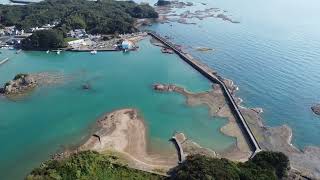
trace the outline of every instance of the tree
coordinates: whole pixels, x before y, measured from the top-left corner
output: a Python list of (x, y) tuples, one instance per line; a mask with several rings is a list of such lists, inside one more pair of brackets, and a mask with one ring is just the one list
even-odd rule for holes
[(120, 163), (117, 156), (112, 155), (108, 156), (91, 151), (84, 151), (59, 160), (50, 160), (42, 164), (40, 168), (35, 168), (26, 178), (26, 180), (57, 180), (61, 179), (74, 180), (80, 179), (87, 180), (95, 179), (115, 180), (119, 179), (124, 180), (130, 180), (134, 179), (139, 180), (161, 180), (165, 177), (158, 175), (153, 174), (146, 172), (132, 169)]
[(280, 179), (285, 176), (289, 167), (289, 159), (282, 153), (277, 152), (263, 151), (264, 152), (257, 153), (255, 157), (244, 163), (236, 163), (223, 158), (221, 159), (216, 158), (212, 158), (200, 155), (192, 155), (187, 157), (186, 161), (185, 161), (170, 172), (171, 177), (169, 178), (180, 180), (189, 179), (193, 180), (200, 179), (218, 179), (227, 180), (232, 179), (245, 180), (273, 180)]
[(274, 171), (278, 178), (281, 178), (287, 175), (287, 172), (290, 168), (290, 164), (289, 160), (287, 156), (281, 152), (262, 151), (262, 152), (257, 153), (250, 161), (258, 166), (263, 169), (268, 169)]
[(205, 179), (217, 179), (221, 180), (234, 179), (240, 179), (239, 173), (240, 171), (236, 164), (231, 161), (224, 159), (211, 158), (200, 155), (193, 155), (187, 157), (186, 161), (181, 164), (174, 169), (171, 173), (171, 179), (182, 180), (188, 179), (192, 180)]
[(70, 16), (65, 19), (64, 23), (66, 26), (71, 28), (72, 29), (85, 29), (87, 26), (85, 20), (84, 22), (84, 18), (79, 15), (72, 15), (74, 16)]
[(14, 25), (18, 28), (27, 30), (33, 27), (38, 27), (56, 21), (61, 23), (54, 29), (61, 29), (65, 33), (70, 30), (73, 29), (85, 28), (87, 32), (93, 33), (113, 33), (117, 32), (122, 33), (131, 33), (134, 29), (134, 22), (136, 18), (157, 18), (158, 16), (157, 12), (155, 12), (154, 8), (146, 4), (137, 4), (131, 1), (100, 0), (100, 2), (96, 2), (85, 0), (47, 0), (37, 3), (32, 3), (24, 6), (18, 5), (0, 5), (0, 24), (7, 26)]
[(63, 36), (62, 32), (55, 30), (39, 30), (41, 31), (37, 31), (27, 38), (22, 41), (22, 49), (29, 50), (42, 50), (55, 49), (63, 47), (65, 47), (64, 39)]

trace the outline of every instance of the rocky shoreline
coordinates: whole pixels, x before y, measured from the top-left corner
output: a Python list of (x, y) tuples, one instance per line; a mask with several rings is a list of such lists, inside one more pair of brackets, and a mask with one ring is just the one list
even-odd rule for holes
[(20, 94), (25, 93), (30, 90), (36, 87), (38, 84), (33, 76), (28, 74), (18, 74), (13, 78), (14, 79), (9, 81), (2, 87), (4, 88), (0, 88), (0, 93), (1, 93), (7, 96)]
[[(248, 108), (240, 106), (242, 101), (238, 98), (235, 97), (235, 92), (238, 88), (233, 84), (231, 80), (225, 80), (225, 82), (232, 93), (238, 104), (242, 113), (246, 120), (249, 126), (260, 145), (263, 150), (278, 151), (285, 153), (289, 157), (293, 170), (299, 170), (298, 177), (302, 178), (319, 179), (320, 177), (320, 148), (310, 146), (300, 150), (291, 144), (292, 130), (286, 125), (278, 127), (268, 127), (263, 124), (263, 120), (260, 114), (263, 112), (261, 108)], [(192, 93), (181, 87), (171, 84), (161, 84), (159, 83), (152, 86), (154, 90), (162, 92), (174, 92), (182, 94), (186, 97), (186, 103), (191, 106), (199, 105), (203, 104), (208, 106), (212, 115), (229, 118), (229, 123), (220, 129), (226, 135), (232, 136), (237, 138), (237, 142), (235, 146), (230, 148), (224, 152), (220, 152), (221, 156), (233, 160), (242, 161), (250, 151), (244, 146), (245, 140), (241, 138), (241, 134), (237, 133), (237, 129), (232, 125), (233, 115), (228, 113), (229, 110), (224, 105), (221, 91), (218, 84), (214, 84), (211, 91), (199, 93)], [(297, 175), (297, 171), (293, 174)]]
[[(129, 167), (159, 174), (165, 175), (171, 169), (178, 165), (178, 156), (175, 152), (162, 154), (162, 153), (148, 151), (148, 146), (147, 128), (143, 120), (136, 109), (121, 109), (106, 113), (100, 118), (96, 122), (93, 134), (86, 139), (82, 144), (72, 149), (66, 149), (62, 152), (53, 155), (51, 159), (60, 160), (70, 156), (70, 155), (81, 151), (92, 150), (103, 154), (116, 153)], [(186, 156), (193, 154), (201, 154), (212, 157), (220, 157), (220, 155), (210, 149), (204, 148), (186, 137), (183, 133), (176, 133), (173, 135), (180, 138), (178, 138), (182, 145)]]
[(109, 151), (113, 151), (118, 153), (122, 155), (122, 156), (130, 167), (146, 171), (159, 173), (160, 169), (162, 173), (166, 173), (169, 169), (177, 165), (177, 156), (175, 153), (163, 155), (149, 152), (148, 147), (148, 143), (147, 130), (143, 120), (139, 115), (137, 109), (122, 109), (104, 114), (96, 123), (97, 130), (81, 145), (74, 152), (89, 150), (93, 150), (101, 153), (105, 153)]
[(222, 10), (218, 8), (206, 8), (203, 10), (199, 10), (192, 12), (189, 10), (187, 10), (179, 14), (178, 14), (173, 10), (176, 9), (183, 9), (189, 7), (194, 6), (194, 4), (190, 2), (182, 2), (175, 0), (177, 1), (170, 1), (170, 3), (165, 5), (157, 6), (155, 8), (159, 15), (158, 22), (160, 23), (164, 23), (175, 22), (183, 24), (197, 24), (194, 22), (189, 22), (188, 20), (192, 19), (196, 19), (201, 20), (212, 17), (213, 18), (222, 19), (223, 21), (227, 21), (231, 23), (241, 23), (238, 21), (234, 20), (229, 16), (226, 14), (227, 12), (226, 10)]
[[(248, 142), (244, 135), (233, 114), (227, 103), (226, 99), (221, 88), (218, 84), (213, 84), (212, 89), (206, 92), (196, 93), (192, 93), (188, 91), (184, 88), (176, 85), (170, 84), (162, 84), (158, 83), (153, 85), (153, 89), (160, 92), (175, 92), (184, 95), (186, 98), (186, 105), (192, 106), (205, 105), (209, 107), (210, 115), (213, 116), (224, 117), (228, 119), (228, 123), (220, 129), (221, 132), (229, 136), (236, 138), (236, 145), (229, 150), (228, 151), (218, 152), (221, 156), (235, 161), (247, 161), (253, 152), (252, 152)], [(229, 89), (233, 92), (236, 88), (231, 81), (225, 81), (225, 82)]]
[(53, 73), (44, 72), (40, 73), (36, 73), (32, 74), (22, 73), (17, 74), (13, 79), (4, 84), (2, 88), (0, 88), (0, 94), (9, 98), (22, 97), (27, 95), (35, 89), (40, 86), (54, 84), (60, 83), (64, 81), (64, 75), (63, 75), (59, 73)]

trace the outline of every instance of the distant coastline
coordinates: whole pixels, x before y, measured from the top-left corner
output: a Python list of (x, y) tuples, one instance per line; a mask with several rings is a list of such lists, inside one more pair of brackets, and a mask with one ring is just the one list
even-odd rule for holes
[(26, 4), (35, 3), (33, 1), (23, 0), (10, 0), (10, 2), (15, 3), (22, 4)]

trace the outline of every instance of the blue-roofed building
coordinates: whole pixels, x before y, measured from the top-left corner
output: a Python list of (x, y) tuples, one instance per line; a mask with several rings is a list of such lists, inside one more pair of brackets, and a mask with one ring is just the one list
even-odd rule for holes
[(122, 49), (127, 50), (134, 48), (133, 47), (133, 43), (131, 41), (125, 40), (124, 40), (121, 45)]

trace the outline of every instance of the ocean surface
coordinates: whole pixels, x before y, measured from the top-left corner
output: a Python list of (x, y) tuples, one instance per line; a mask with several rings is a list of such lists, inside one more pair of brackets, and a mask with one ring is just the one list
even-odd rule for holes
[[(0, 141), (2, 145), (0, 149), (0, 175), (6, 179), (20, 179), (30, 170), (62, 147), (78, 143), (88, 131), (92, 123), (104, 112), (124, 107), (137, 107), (147, 122), (149, 134), (154, 142), (153, 147), (166, 147), (168, 137), (176, 130), (185, 130), (189, 136), (204, 146), (224, 149), (233, 143), (234, 139), (222, 135), (218, 130), (227, 120), (208, 117), (208, 110), (204, 107), (186, 107), (182, 96), (174, 94), (160, 94), (152, 92), (150, 86), (156, 82), (178, 83), (194, 91), (200, 91), (209, 89), (209, 82), (175, 56), (161, 54), (158, 48), (150, 46), (148, 42), (142, 42), (140, 51), (128, 54), (116, 53), (98, 53), (97, 57), (84, 53), (64, 53), (59, 56), (38, 52), (22, 53), (0, 68), (0, 83), (3, 83), (19, 72), (31, 72), (58, 71), (73, 78), (70, 82), (57, 86), (41, 87), (23, 101), (12, 102), (5, 99), (0, 99)], [(217, 71), (224, 77), (231, 79), (239, 86), (238, 96), (243, 99), (243, 105), (249, 107), (260, 107), (264, 109), (263, 117), (266, 125), (273, 126), (288, 124), (293, 130), (293, 144), (300, 148), (311, 145), (320, 146), (320, 117), (313, 114), (310, 108), (314, 103), (320, 103), (320, 10), (320, 0), (275, 0), (265, 1), (241, 0), (190, 0), (195, 6), (177, 10), (177, 12), (202, 10), (213, 7), (228, 11), (224, 13), (241, 23), (235, 24), (215, 18), (208, 18), (203, 20), (191, 19), (197, 25), (190, 25), (175, 23), (152, 25), (151, 29), (161, 34), (170, 36), (175, 43), (183, 45), (185, 50)], [(93, 88), (90, 92), (81, 90), (81, 85), (87, 82), (91, 83)], [(212, 52), (197, 52), (195, 47), (207, 47), (216, 49)], [(11, 52), (6, 52), (0, 56), (16, 56)], [(138, 0), (138, 2), (148, 2), (153, 5), (156, 1)]]
[[(17, 55), (12, 51), (2, 49), (1, 59), (8, 56), (11, 60), (0, 67), (0, 85), (11, 79), (18, 73), (33, 73), (46, 72), (63, 75), (64, 79), (63, 83), (55, 84), (38, 88), (27, 97), (14, 101), (0, 96), (0, 140), (1, 144), (0, 153), (0, 179), (21, 179), (32, 169), (39, 166), (41, 162), (49, 158), (54, 153), (65, 147), (70, 147), (77, 144), (90, 134), (93, 125), (100, 116), (107, 112), (123, 108), (137, 108), (144, 119), (147, 126), (151, 146), (149, 151), (176, 152), (169, 141), (175, 131), (185, 132), (189, 137), (203, 146), (219, 150), (223, 150), (235, 143), (235, 139), (222, 134), (219, 130), (228, 120), (224, 118), (210, 117), (208, 108), (204, 106), (192, 107), (186, 105), (184, 96), (174, 93), (159, 93), (152, 90), (152, 85), (157, 82), (178, 84), (194, 92), (200, 92), (210, 89), (210, 82), (175, 55), (162, 54), (159, 47), (154, 46), (149, 43), (149, 38), (140, 43), (140, 51), (127, 53), (117, 52), (107, 52), (94, 55), (87, 53), (71, 53), (63, 52), (60, 56), (53, 53), (47, 54), (43, 52), (22, 52)], [(82, 85), (87, 83), (92, 86), (92, 90), (82, 90)]]
[[(157, 24), (150, 28), (158, 33), (171, 37), (172, 41), (183, 46), (185, 50), (217, 71), (224, 77), (231, 79), (239, 86), (238, 96), (243, 99), (243, 105), (249, 107), (261, 107), (265, 111), (262, 115), (266, 125), (273, 126), (288, 124), (293, 130), (293, 144), (300, 148), (310, 145), (320, 146), (320, 116), (314, 115), (310, 108), (313, 104), (320, 103), (320, 15), (320, 0), (273, 0), (267, 1), (239, 0), (192, 0), (194, 6), (176, 10), (172, 13), (180, 13), (188, 10), (192, 12), (209, 8), (217, 8), (228, 11), (224, 14), (241, 23), (235, 24), (215, 18), (208, 18), (203, 20), (193, 19), (187, 21), (198, 23), (194, 25), (189, 25), (173, 22), (165, 24)], [(212, 52), (200, 52), (195, 50), (196, 47), (208, 47), (216, 50)], [(154, 4), (154, 0), (149, 3)]]

